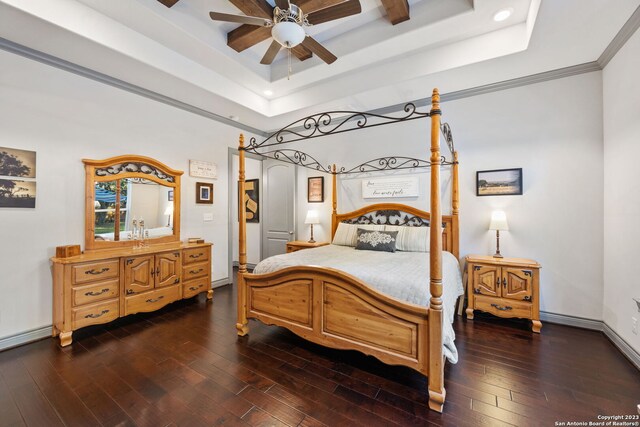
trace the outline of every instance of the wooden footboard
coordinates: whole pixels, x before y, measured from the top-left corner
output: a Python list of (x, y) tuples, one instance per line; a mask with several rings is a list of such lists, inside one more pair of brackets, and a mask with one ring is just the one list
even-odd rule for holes
[(284, 327), (305, 339), (332, 348), (357, 350), (375, 357), (388, 364), (408, 366), (428, 376), (429, 356), (442, 360), (442, 348), (429, 350), (428, 308), (404, 302), (379, 293), (355, 277), (335, 269), (306, 266), (284, 268), (272, 273), (258, 275), (245, 273), (239, 274), (238, 333), (242, 335), (248, 333), (247, 318), (255, 318), (265, 323)]

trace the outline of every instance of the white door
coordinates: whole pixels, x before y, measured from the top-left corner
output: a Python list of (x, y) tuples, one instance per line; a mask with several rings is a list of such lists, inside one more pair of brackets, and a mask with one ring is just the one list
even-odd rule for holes
[(263, 189), (264, 193), (263, 202), (263, 237), (262, 241), (263, 249), (262, 256), (265, 258), (286, 252), (286, 243), (295, 239), (295, 208), (296, 166), (276, 160), (266, 159), (263, 162)]

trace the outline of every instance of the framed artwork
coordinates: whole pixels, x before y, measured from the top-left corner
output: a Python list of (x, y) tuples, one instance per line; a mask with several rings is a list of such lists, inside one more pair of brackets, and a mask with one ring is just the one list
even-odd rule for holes
[(309, 177), (308, 180), (308, 203), (319, 203), (324, 202), (324, 177)]
[(213, 184), (211, 183), (196, 182), (196, 203), (203, 204), (213, 204)]
[(523, 191), (522, 168), (513, 168), (511, 169), (505, 169), (481, 171), (477, 171), (476, 176), (476, 196), (482, 196), (517, 195), (522, 195)]
[[(245, 195), (239, 195), (240, 199), (243, 200), (242, 206), (243, 204), (246, 214), (246, 223), (259, 223), (259, 216), (260, 212), (259, 203), (259, 179), (251, 179), (245, 181)], [(238, 187), (239, 189), (239, 182)]]
[(36, 152), (32, 151), (23, 150), (4, 147), (0, 147), (0, 176), (11, 176), (25, 178), (36, 178)]
[(36, 152), (4, 147), (0, 147), (0, 208), (35, 208), (36, 190)]
[(168, 201), (173, 201), (174, 199), (174, 190), (169, 190), (168, 193)]
[(35, 208), (36, 194), (36, 182), (32, 181), (14, 180), (0, 179), (0, 208)]

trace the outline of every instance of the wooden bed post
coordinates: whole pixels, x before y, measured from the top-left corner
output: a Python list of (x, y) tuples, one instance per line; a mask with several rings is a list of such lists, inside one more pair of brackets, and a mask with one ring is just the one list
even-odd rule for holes
[(334, 163), (331, 170), (332, 176), (332, 218), (331, 237), (331, 241), (332, 241), (338, 226), (337, 217), (337, 179), (336, 166)]
[(237, 281), (237, 323), (236, 325), (238, 336), (245, 336), (248, 332), (247, 309), (246, 304), (246, 289), (244, 281), (244, 276), (247, 272), (246, 226), (246, 211), (244, 208), (244, 202), (243, 197), (245, 193), (245, 164), (244, 135), (240, 133), (239, 140), (239, 185), (238, 204), (239, 226), (239, 265)]
[(459, 176), (458, 151), (453, 151), (453, 164), (452, 171), (453, 169), (452, 186), (452, 242), (453, 242), (451, 250), (456, 259), (459, 259), (459, 203), (460, 199), (459, 192)]
[(432, 107), (430, 112), (431, 122), (431, 154), (430, 158), (431, 172), (430, 213), (431, 211), (430, 236), (430, 303), (428, 319), (429, 335), (429, 359), (428, 373), (429, 407), (434, 411), (442, 412), (446, 392), (444, 386), (443, 331), (442, 271), (442, 249), (441, 226), (442, 221), (440, 191), (440, 145), (439, 141), (441, 112), (439, 103), (440, 99), (438, 89), (434, 88), (432, 96)]

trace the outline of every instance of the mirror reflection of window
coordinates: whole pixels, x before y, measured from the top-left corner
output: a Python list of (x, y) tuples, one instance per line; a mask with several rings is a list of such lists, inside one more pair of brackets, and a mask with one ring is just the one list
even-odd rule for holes
[[(174, 205), (169, 199), (169, 188), (152, 181), (140, 178), (126, 178), (112, 181), (95, 182), (95, 240), (114, 241), (132, 239), (133, 220), (139, 221), (144, 220), (146, 235), (151, 238), (173, 235), (173, 227), (171, 215), (167, 218), (167, 210)], [(119, 197), (120, 203), (116, 203)]]

